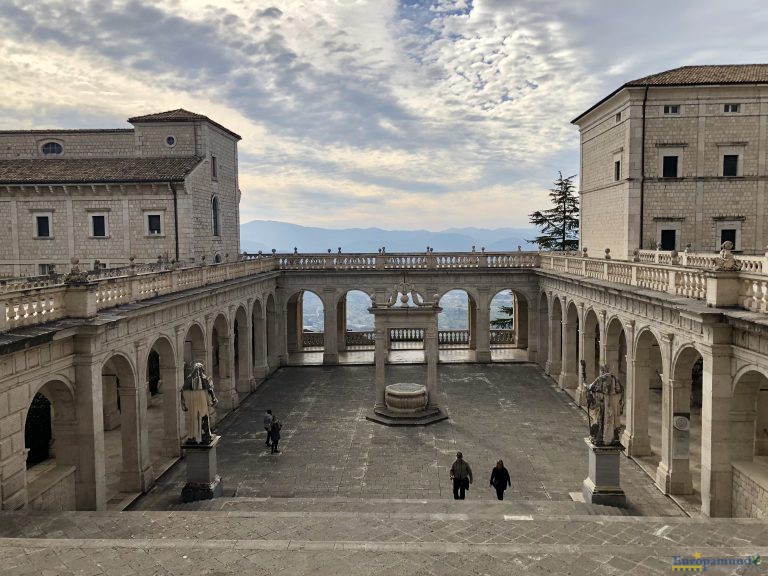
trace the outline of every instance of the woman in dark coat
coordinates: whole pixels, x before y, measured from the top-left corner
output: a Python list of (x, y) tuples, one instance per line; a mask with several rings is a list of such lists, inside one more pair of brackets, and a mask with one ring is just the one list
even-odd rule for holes
[(502, 460), (499, 460), (494, 468), (493, 468), (490, 480), (490, 485), (496, 489), (498, 500), (503, 500), (504, 492), (508, 486), (511, 486), (511, 481), (510, 476), (507, 470), (504, 466)]

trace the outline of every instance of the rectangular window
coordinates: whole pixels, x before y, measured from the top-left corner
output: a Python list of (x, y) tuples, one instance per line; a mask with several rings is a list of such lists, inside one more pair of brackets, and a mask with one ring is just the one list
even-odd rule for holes
[(740, 104), (730, 103), (724, 105), (724, 112), (727, 113), (738, 113), (740, 110)]
[(734, 250), (737, 245), (736, 241), (737, 231), (736, 229), (722, 229), (720, 232), (720, 247), (725, 241), (729, 241), (733, 244)]
[(91, 237), (107, 237), (107, 230), (106, 215), (97, 215), (93, 214), (95, 215), (91, 215)]
[(55, 273), (55, 265), (53, 264), (39, 264), (38, 267), (38, 271), (40, 276), (48, 275), (51, 274)]
[(621, 122), (622, 117), (622, 113), (620, 112), (615, 114), (615, 122), (617, 123)]
[(147, 214), (147, 230), (149, 235), (158, 235), (162, 234), (161, 223), (161, 214)]
[(662, 176), (665, 178), (678, 178), (678, 156), (674, 155), (666, 156), (666, 154), (663, 158), (663, 171)]
[(661, 232), (661, 239), (660, 246), (661, 250), (666, 251), (676, 250), (676, 235), (677, 231), (674, 229), (662, 229)]
[(51, 219), (49, 215), (35, 215), (36, 231), (36, 236), (40, 238), (46, 238), (51, 237), (51, 228), (50, 223)]
[(218, 173), (217, 160), (216, 156), (212, 156), (211, 159), (211, 171), (212, 179), (217, 181)]
[(676, 115), (680, 114), (680, 105), (664, 105), (663, 110), (664, 114), (667, 115)]
[(723, 156), (723, 177), (733, 177), (738, 176), (738, 162), (740, 156), (736, 155), (727, 154)]
[(614, 160), (614, 180), (617, 181), (621, 180), (621, 162), (620, 160), (616, 160), (615, 162)]

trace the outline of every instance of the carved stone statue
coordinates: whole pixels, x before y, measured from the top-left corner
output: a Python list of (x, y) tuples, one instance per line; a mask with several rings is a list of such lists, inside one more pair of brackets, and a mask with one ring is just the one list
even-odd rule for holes
[(732, 251), (734, 247), (732, 241), (727, 241), (722, 244), (720, 254), (715, 260), (714, 266), (716, 271), (736, 271), (741, 269), (742, 263), (734, 257)]
[(624, 408), (624, 388), (620, 381), (608, 371), (608, 366), (601, 366), (600, 375), (587, 388), (587, 404), (589, 420), (590, 441), (596, 446), (611, 446), (620, 445), (620, 437), (624, 427), (621, 423), (621, 418)]
[(210, 428), (210, 417), (209, 408), (215, 406), (218, 402), (214, 392), (213, 381), (205, 374), (203, 364), (195, 363), (190, 373), (185, 379), (181, 391), (181, 405), (183, 410), (188, 413), (186, 420), (186, 443), (197, 444), (209, 444), (212, 439)]

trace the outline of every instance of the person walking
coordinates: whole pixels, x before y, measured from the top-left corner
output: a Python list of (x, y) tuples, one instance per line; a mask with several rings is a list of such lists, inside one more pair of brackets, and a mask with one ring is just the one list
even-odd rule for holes
[(278, 446), (279, 441), (281, 437), (280, 431), (282, 427), (282, 425), (278, 418), (274, 417), (271, 426), (271, 434), (272, 448), (271, 453), (280, 453)]
[(502, 460), (499, 460), (496, 465), (492, 470), (490, 481), (490, 485), (496, 489), (497, 497), (498, 500), (503, 500), (504, 492), (508, 486), (511, 486), (511, 481), (510, 476), (507, 470), (504, 466)]
[(271, 409), (268, 409), (265, 414), (263, 418), (263, 422), (264, 428), (266, 432), (266, 446), (269, 447), (271, 443), (270, 437), (271, 435), (271, 430), (273, 419), (273, 417)]
[(472, 483), (473, 479), (471, 467), (467, 462), (463, 460), (463, 456), (461, 452), (458, 452), (450, 471), (450, 477), (453, 482), (453, 491), (454, 499), (465, 499), (465, 491), (469, 489), (469, 485)]

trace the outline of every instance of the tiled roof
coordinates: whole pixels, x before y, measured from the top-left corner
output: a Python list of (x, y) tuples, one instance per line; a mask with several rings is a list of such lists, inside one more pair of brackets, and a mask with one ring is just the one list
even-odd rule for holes
[(623, 86), (669, 86), (692, 85), (731, 84), (768, 84), (768, 64), (750, 64), (748, 65), (720, 65), (686, 66), (651, 75), (628, 82)]
[(713, 65), (685, 66), (654, 74), (627, 82), (599, 101), (574, 119), (571, 123), (574, 123), (625, 88), (630, 87), (646, 87), (717, 85), (757, 84), (768, 84), (768, 64), (746, 64), (742, 65)]
[(179, 109), (133, 117), (128, 119), (128, 123), (168, 122), (175, 122), (206, 121), (219, 128), (240, 140), (242, 138), (237, 134), (207, 117), (207, 116), (196, 113), (181, 108)]
[(189, 157), (127, 158), (84, 158), (73, 159), (53, 158), (0, 160), (0, 184), (70, 184), (93, 183), (173, 182), (182, 180), (204, 159), (196, 156)]
[(135, 129), (129, 128), (125, 129), (113, 128), (111, 129), (42, 129), (20, 130), (0, 130), (0, 134), (61, 134), (76, 133), (80, 134), (85, 133), (133, 133)]

